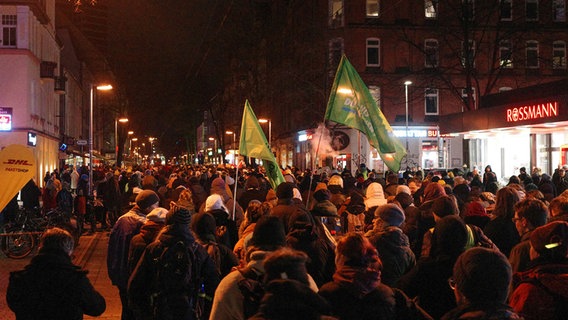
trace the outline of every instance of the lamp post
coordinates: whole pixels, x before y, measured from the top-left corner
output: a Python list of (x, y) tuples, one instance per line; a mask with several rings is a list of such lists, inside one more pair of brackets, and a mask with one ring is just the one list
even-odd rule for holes
[(99, 90), (104, 91), (112, 90), (112, 85), (108, 84), (104, 85), (90, 85), (89, 112), (89, 142), (88, 140), (89, 148), (89, 184), (88, 188), (89, 196), (92, 196), (93, 178), (93, 118), (95, 97), (95, 90)]
[(122, 166), (119, 160), (119, 145), (118, 138), (119, 140), (118, 131), (118, 124), (119, 122), (124, 124), (128, 122), (128, 118), (124, 117), (119, 117), (121, 118), (115, 118), (115, 159), (117, 168)]
[(409, 116), (409, 105), (408, 92), (408, 88), (412, 83), (412, 82), (408, 80), (404, 82), (405, 88), (405, 126), (406, 124), (405, 132), (406, 152), (407, 152), (406, 159), (406, 169), (408, 169), (408, 158), (409, 146), (408, 141), (409, 137), (408, 136)]
[(148, 137), (150, 138), (148, 139), (150, 143), (151, 147), (151, 159), (150, 163), (153, 164), (154, 160), (154, 155), (153, 140), (154, 142), (157, 138), (152, 137)]
[(258, 119), (259, 123), (268, 123), (268, 135), (269, 133), (268, 139), (268, 143), (270, 147), (271, 145), (271, 120), (269, 119), (260, 118), (262, 119)]
[[(132, 142), (137, 142), (138, 140), (138, 138), (134, 137), (130, 139), (130, 148), (132, 148)], [(131, 154), (135, 156), (135, 160), (136, 164), (138, 164), (137, 157), (137, 152), (136, 148), (135, 148), (133, 153)]]
[(217, 146), (217, 139), (216, 139), (213, 137), (209, 137), (208, 140), (210, 141), (214, 141), (214, 148), (213, 157), (214, 155), (213, 159), (215, 160), (214, 163), (217, 161), (218, 161)]
[(236, 133), (232, 131), (226, 131), (225, 133), (229, 135), (233, 135), (233, 164), (236, 165)]

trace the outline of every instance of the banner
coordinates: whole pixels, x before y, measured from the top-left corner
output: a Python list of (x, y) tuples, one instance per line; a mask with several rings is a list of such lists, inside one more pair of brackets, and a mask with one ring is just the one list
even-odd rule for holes
[(405, 147), (400, 142), (394, 135), (393, 131), (367, 87), (355, 69), (350, 63), (344, 54), (337, 69), (333, 86), (330, 95), (325, 115), (325, 119), (333, 121), (347, 126), (356, 129), (365, 134), (371, 146), (378, 150), (380, 156), (385, 163), (392, 171), (397, 172), (400, 170), (400, 164), (406, 153)]
[(0, 211), (3, 210), (12, 199), (25, 185), (28, 181), (34, 177), (36, 170), (36, 161), (32, 149), (22, 145), (9, 145), (0, 151), (0, 181), (2, 182), (2, 186), (0, 189)]
[(281, 183), (285, 181), (281, 171), (277, 164), (275, 157), (270, 148), (263, 131), (247, 99), (246, 100), (242, 119), (239, 149), (240, 155), (262, 159), (264, 164), (269, 181), (274, 189)]

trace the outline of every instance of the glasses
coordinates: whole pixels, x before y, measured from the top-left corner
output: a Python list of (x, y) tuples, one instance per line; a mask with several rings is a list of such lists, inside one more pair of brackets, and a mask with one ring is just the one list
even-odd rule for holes
[(454, 290), (456, 289), (456, 283), (454, 278), (452, 277), (451, 277), (448, 279), (448, 283), (451, 289)]

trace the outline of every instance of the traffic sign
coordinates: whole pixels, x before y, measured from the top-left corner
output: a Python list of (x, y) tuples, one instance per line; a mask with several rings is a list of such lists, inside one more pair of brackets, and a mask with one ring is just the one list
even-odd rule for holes
[(88, 141), (87, 143), (87, 140), (78, 140), (77, 139), (76, 144), (81, 146), (86, 145), (87, 145)]

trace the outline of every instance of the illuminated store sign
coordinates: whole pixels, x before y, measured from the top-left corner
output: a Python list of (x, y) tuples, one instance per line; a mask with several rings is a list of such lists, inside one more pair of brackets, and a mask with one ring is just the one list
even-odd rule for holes
[(0, 131), (11, 131), (12, 129), (12, 108), (0, 107)]
[(506, 122), (514, 122), (554, 117), (558, 116), (558, 102), (554, 101), (541, 104), (529, 105), (520, 107), (508, 108), (506, 111)]

